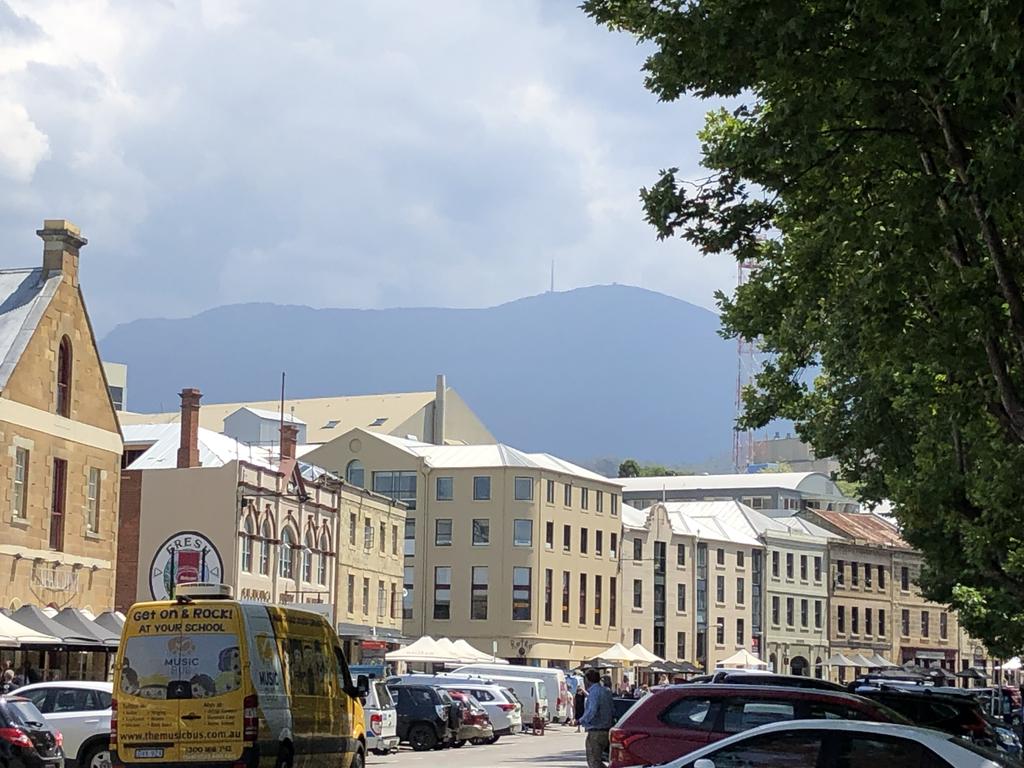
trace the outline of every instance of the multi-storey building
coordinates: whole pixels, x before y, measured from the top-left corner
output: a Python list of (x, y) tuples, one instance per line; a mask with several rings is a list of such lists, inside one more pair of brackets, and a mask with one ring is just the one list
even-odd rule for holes
[(956, 613), (947, 607), (926, 600), (920, 591), (918, 584), (924, 557), (906, 547), (893, 550), (893, 577), (891, 588), (894, 607), (894, 638), (897, 643), (893, 661), (899, 664), (913, 663), (920, 666), (939, 667), (952, 673), (958, 671), (958, 659), (971, 656), (969, 639), (962, 635)]
[(377, 655), (400, 637), (402, 572), (399, 538), (405, 522), (404, 509), (390, 499), (344, 483), (297, 461), (295, 424), (283, 424), (280, 450), (251, 446), (199, 427), (199, 391), (183, 389), (180, 423), (125, 426), (125, 440), (133, 462), (122, 472), (121, 535), (118, 545), (117, 605), (122, 611), (137, 600), (166, 599), (182, 581), (209, 580), (230, 585), (240, 599), (271, 603), (298, 603), (327, 615), (335, 624), (353, 659)]
[(690, 661), (707, 670), (742, 648), (759, 655), (762, 642), (764, 547), (750, 527), (739, 504), (733, 501), (695, 502), (658, 503), (643, 511), (627, 508), (623, 518), (622, 577), (624, 642), (640, 642), (662, 658)]
[(510, 659), (569, 665), (596, 655), (620, 638), (619, 574), (620, 484), (547, 454), (528, 454), (502, 444), (445, 445), (443, 420), (434, 429), (438, 445), (355, 429), (304, 455), (304, 460), (342, 475), (350, 485), (365, 487), (408, 505), (404, 536), (405, 571), (403, 613), (405, 634), (460, 637), (482, 650)]
[(22, 605), (88, 608), (96, 614), (113, 606), (121, 436), (79, 284), (79, 253), (87, 241), (74, 224), (64, 220), (47, 220), (37, 233), (44, 242), (42, 267), (0, 270), (0, 451), (0, 570), (5, 575), (0, 589), (1, 607), (16, 609)]

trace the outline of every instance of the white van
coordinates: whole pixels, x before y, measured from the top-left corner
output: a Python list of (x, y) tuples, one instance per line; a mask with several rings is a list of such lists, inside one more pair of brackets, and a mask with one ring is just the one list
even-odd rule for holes
[(544, 695), (550, 706), (552, 720), (556, 722), (570, 722), (572, 718), (572, 703), (569, 696), (564, 671), (556, 668), (482, 663), (462, 666), (452, 671), (456, 674), (481, 674), (487, 676), (500, 676), (504, 678), (535, 678), (543, 680), (545, 684)]
[(546, 722), (550, 722), (550, 709), (545, 694), (544, 681), (539, 678), (505, 677), (498, 675), (484, 674), (445, 673), (437, 675), (419, 675), (403, 676), (403, 681), (414, 679), (418, 682), (441, 686), (449, 686), (472, 683), (489, 682), (513, 690), (522, 703), (522, 722), (524, 726), (531, 722), (535, 715), (540, 715)]

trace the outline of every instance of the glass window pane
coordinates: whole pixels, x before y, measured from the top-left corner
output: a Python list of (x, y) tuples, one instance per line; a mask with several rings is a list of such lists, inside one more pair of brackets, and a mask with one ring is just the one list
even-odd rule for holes
[(515, 477), (515, 500), (532, 501), (533, 497), (533, 479), (529, 477)]
[(438, 477), (436, 480), (436, 499), (439, 501), (448, 501), (453, 500), (453, 477)]
[(526, 547), (532, 546), (532, 521), (520, 519), (514, 521), (514, 545)]
[(473, 535), (473, 545), (485, 545), (489, 544), (489, 519), (474, 519), (472, 523)]
[(473, 496), (474, 500), (489, 500), (491, 497), (490, 476), (475, 476), (473, 482)]

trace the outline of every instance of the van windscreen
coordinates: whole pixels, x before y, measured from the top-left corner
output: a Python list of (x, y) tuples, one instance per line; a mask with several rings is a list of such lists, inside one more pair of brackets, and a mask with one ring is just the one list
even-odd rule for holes
[(230, 633), (215, 634), (198, 634), (138, 635), (129, 637), (124, 650), (120, 676), (122, 693), (145, 698), (163, 699), (211, 698), (238, 690), (243, 682), (238, 637)]

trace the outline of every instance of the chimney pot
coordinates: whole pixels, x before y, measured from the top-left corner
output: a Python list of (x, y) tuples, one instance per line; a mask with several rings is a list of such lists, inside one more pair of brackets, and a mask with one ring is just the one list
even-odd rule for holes
[(177, 468), (191, 468), (200, 466), (198, 441), (199, 415), (201, 392), (195, 388), (185, 388), (180, 392), (181, 404), (181, 418), (180, 423), (181, 433), (177, 459)]
[(87, 239), (81, 236), (80, 228), (68, 220), (62, 219), (46, 219), (43, 223), (43, 228), (37, 231), (37, 235), (44, 241), (43, 268), (46, 273), (60, 271), (72, 286), (78, 287), (78, 268), (80, 248), (87, 244)]

